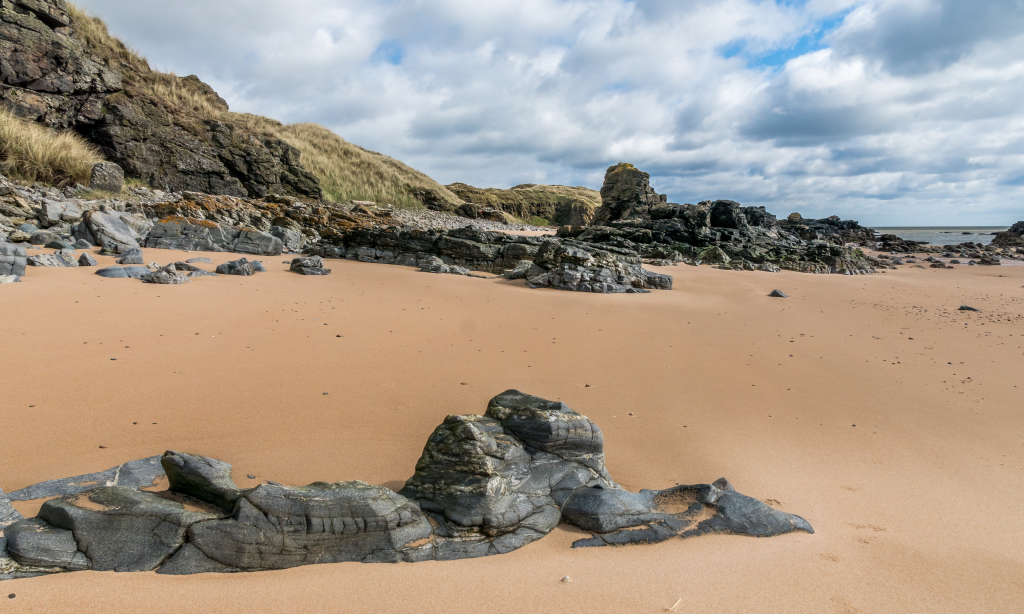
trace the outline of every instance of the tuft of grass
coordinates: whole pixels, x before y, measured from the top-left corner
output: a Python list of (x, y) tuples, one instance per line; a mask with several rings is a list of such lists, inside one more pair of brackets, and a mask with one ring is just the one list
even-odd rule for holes
[(432, 190), (443, 200), (454, 206), (462, 205), (462, 199), (426, 175), (392, 158), (350, 143), (326, 128), (317, 124), (301, 123), (290, 125), (269, 125), (267, 129), (270, 134), (285, 141), (300, 151), (302, 164), (320, 180), (325, 196), (337, 202), (352, 200), (363, 200), (403, 207), (421, 207), (421, 202), (411, 194), (418, 190)]
[(61, 186), (77, 183), (88, 185), (92, 167), (104, 159), (98, 150), (74, 132), (58, 132), (37, 123), (20, 118), (5, 110), (0, 109), (0, 165), (5, 175), (29, 183), (36, 182)]

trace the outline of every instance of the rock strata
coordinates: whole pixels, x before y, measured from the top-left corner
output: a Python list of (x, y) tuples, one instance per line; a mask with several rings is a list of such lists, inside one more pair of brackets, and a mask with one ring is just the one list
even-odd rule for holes
[(325, 268), (323, 259), (317, 256), (311, 257), (301, 257), (293, 259), (290, 264), (290, 271), (296, 272), (303, 275), (311, 275), (317, 276), (330, 275), (331, 269)]
[(0, 275), (21, 277), (25, 275), (28, 262), (27, 250), (23, 246), (8, 243), (0, 242)]
[(596, 535), (576, 542), (573, 547), (646, 543), (710, 533), (727, 533), (764, 537), (813, 529), (804, 519), (772, 509), (766, 504), (736, 492), (727, 481), (655, 491), (628, 492), (615, 483), (605, 468), (603, 435), (597, 425), (564, 404), (510, 390), (492, 398), (484, 415), (450, 415), (430, 435), (413, 475), (398, 493), (362, 482), (314, 483), (300, 488), (268, 483), (240, 490), (232, 480), (229, 463), (168, 450), (156, 463), (167, 473), (168, 491), (156, 492), (138, 490), (154, 482), (154, 456), (103, 473), (49, 482), (19, 491), (21, 497), (49, 497), (36, 518), (22, 519), (4, 507), (0, 491), (0, 519), (5, 519), (8, 559), (0, 549), (0, 579), (43, 573), (84, 570), (153, 571), (164, 574), (255, 571), (343, 561), (390, 562), (461, 559), (506, 553), (542, 538), (563, 520)]

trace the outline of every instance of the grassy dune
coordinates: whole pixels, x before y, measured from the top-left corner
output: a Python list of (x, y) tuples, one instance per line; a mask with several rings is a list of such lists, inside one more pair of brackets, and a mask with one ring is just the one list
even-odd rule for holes
[[(426, 175), (392, 158), (351, 144), (321, 125), (305, 123), (286, 125), (272, 119), (249, 114), (231, 112), (226, 104), (211, 88), (194, 77), (182, 77), (153, 70), (146, 59), (112, 35), (102, 20), (69, 3), (74, 34), (94, 54), (112, 66), (119, 67), (126, 90), (136, 96), (146, 96), (162, 104), (180, 122), (220, 121), (242, 127), (250, 132), (282, 139), (300, 151), (302, 164), (320, 180), (325, 197), (336, 201), (367, 200), (400, 206), (421, 206), (414, 194), (418, 191), (433, 191), (438, 199), (454, 207), (463, 202), (455, 194)], [(0, 119), (0, 162), (11, 176), (24, 180), (52, 183), (88, 182), (91, 165), (102, 158), (96, 149), (72, 133), (57, 133), (4, 114)]]

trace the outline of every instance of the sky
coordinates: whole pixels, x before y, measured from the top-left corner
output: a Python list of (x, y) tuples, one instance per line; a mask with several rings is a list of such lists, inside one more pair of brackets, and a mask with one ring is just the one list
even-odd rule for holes
[(871, 225), (1008, 225), (1024, 218), (1024, 0), (234, 0), (76, 0), (158, 69), (198, 77), (211, 84), (236, 111), (266, 115), (288, 123), (315, 122), (329, 127), (350, 142), (392, 156), (446, 184), (459, 181), (482, 187), (506, 188), (526, 182), (600, 187), (607, 167), (626, 161), (650, 173), (652, 187), (680, 204), (721, 198), (764, 207), (780, 217), (797, 210), (805, 217), (836, 215)]

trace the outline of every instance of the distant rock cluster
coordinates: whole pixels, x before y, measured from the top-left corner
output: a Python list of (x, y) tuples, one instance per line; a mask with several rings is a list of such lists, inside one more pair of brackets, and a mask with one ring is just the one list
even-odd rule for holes
[[(574, 547), (651, 543), (712, 533), (725, 533), (763, 537), (813, 529), (803, 518), (776, 510), (738, 492), (724, 479), (708, 484), (630, 493), (615, 483), (605, 468), (603, 435), (596, 424), (562, 404), (510, 390), (492, 398), (484, 415), (449, 415), (428, 439), (413, 475), (399, 492), (361, 482), (315, 483), (299, 488), (268, 482), (249, 489), (238, 489), (231, 477), (231, 466), (221, 461), (177, 452), (132, 462), (102, 473), (46, 482), (8, 495), (15, 500), (49, 497), (35, 518), (22, 519), (0, 490), (0, 579), (73, 571), (156, 571), (164, 575), (284, 569), (304, 565), (353, 561), (390, 563), (462, 559), (507, 553), (542, 538), (564, 521), (595, 535), (575, 542)], [(170, 487), (162, 493), (144, 489), (165, 475)]]

